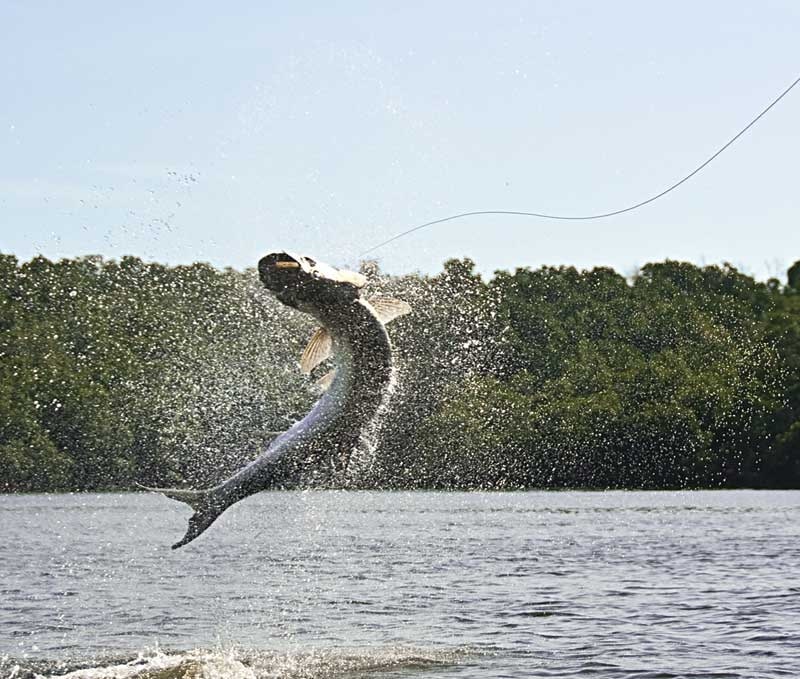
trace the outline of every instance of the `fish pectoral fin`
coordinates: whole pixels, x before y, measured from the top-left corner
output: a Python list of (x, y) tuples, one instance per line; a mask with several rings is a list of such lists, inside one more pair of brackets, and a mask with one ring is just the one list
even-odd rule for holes
[(405, 301), (394, 298), (379, 295), (375, 295), (367, 300), (375, 311), (376, 315), (382, 323), (386, 324), (399, 317), (410, 313), (412, 309), (410, 305)]
[(332, 383), (335, 377), (336, 373), (336, 368), (327, 373), (314, 383), (315, 388), (322, 392), (326, 391)]
[(330, 334), (327, 329), (321, 327), (316, 330), (309, 341), (300, 359), (300, 368), (302, 373), (306, 374), (310, 374), (314, 368), (325, 360), (331, 355), (332, 345), (332, 339)]

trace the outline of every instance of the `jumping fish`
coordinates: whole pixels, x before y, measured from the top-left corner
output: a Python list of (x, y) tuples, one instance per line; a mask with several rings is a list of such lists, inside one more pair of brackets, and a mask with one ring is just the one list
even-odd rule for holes
[(258, 264), (259, 280), (284, 304), (310, 314), (322, 325), (312, 336), (300, 360), (300, 370), (308, 374), (332, 355), (335, 367), (316, 383), (325, 392), (305, 417), (274, 439), (258, 457), (217, 486), (202, 490), (150, 488), (171, 498), (189, 504), (193, 510), (185, 536), (172, 546), (174, 550), (196, 539), (231, 505), (253, 494), (296, 478), (331, 479), (345, 470), (364, 430), (376, 417), (387, 395), (392, 377), (392, 350), (384, 324), (411, 311), (406, 302), (383, 296), (364, 298), (361, 293), (367, 281), (361, 274), (328, 266), (309, 257), (283, 252), (274, 252), (263, 257)]

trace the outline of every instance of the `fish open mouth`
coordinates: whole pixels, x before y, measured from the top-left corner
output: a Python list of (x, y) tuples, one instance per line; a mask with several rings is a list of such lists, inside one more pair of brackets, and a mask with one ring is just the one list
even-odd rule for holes
[(285, 252), (273, 252), (263, 257), (258, 264), (259, 277), (264, 285), (276, 293), (297, 282), (299, 274), (304, 271), (304, 265), (299, 259)]

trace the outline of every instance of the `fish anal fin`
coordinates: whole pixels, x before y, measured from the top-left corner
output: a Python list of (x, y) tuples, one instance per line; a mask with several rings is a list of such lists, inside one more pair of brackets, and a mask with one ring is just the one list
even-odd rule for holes
[(390, 297), (376, 295), (368, 299), (377, 316), (382, 323), (386, 324), (399, 317), (407, 314), (411, 312), (411, 306), (405, 301)]
[(330, 356), (332, 347), (332, 339), (330, 334), (327, 329), (321, 327), (316, 330), (309, 341), (300, 359), (300, 368), (302, 373), (306, 374), (310, 374), (314, 368), (325, 360)]

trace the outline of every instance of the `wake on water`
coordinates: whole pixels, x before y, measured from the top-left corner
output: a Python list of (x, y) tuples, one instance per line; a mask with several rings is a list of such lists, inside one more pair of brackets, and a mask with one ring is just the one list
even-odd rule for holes
[(435, 649), (415, 647), (392, 646), (384, 648), (349, 649), (325, 649), (289, 652), (253, 651), (239, 649), (209, 650), (198, 649), (182, 652), (168, 652), (156, 648), (141, 652), (133, 660), (121, 656), (83, 661), (42, 661), (20, 662), (0, 657), (0, 676), (4, 679), (310, 679), (334, 679), (338, 677), (367, 677), (374, 673), (390, 677), (392, 672), (403, 672), (435, 666), (455, 665), (475, 653), (466, 649)]

